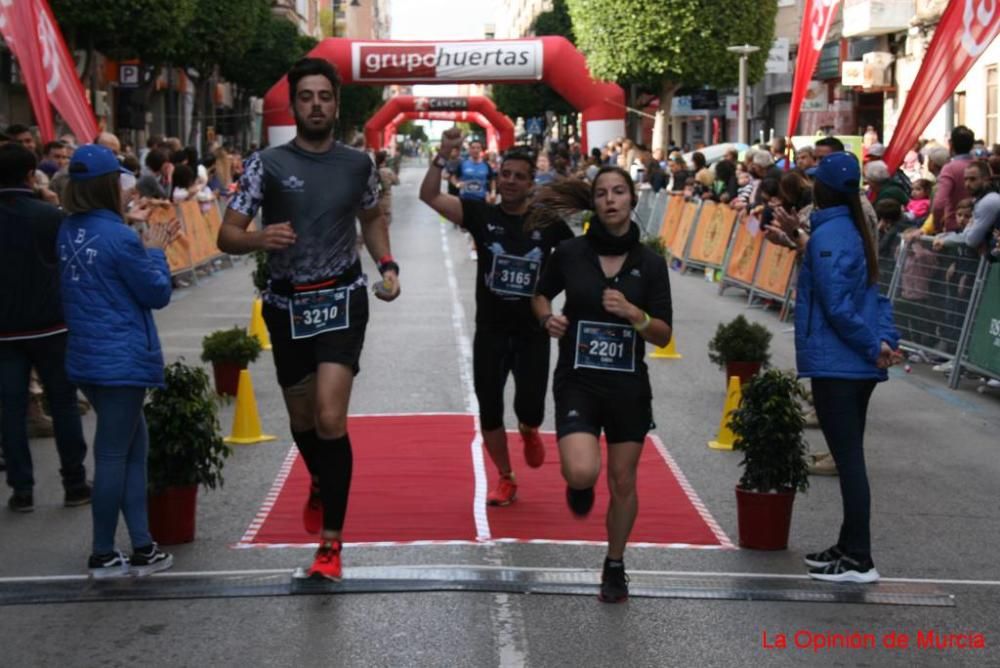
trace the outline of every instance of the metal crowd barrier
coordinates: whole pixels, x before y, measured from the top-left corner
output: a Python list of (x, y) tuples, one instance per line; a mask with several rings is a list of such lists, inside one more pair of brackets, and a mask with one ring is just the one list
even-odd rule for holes
[(970, 248), (954, 246), (937, 251), (932, 248), (933, 237), (924, 236), (909, 241), (900, 239), (891, 278), (886, 294), (893, 304), (895, 319), (904, 347), (909, 350), (920, 351), (932, 356), (954, 360), (959, 351), (962, 335), (971, 318), (972, 311), (976, 304), (974, 290), (983, 260)]
[[(956, 388), (963, 369), (1000, 379), (1000, 263), (989, 263), (989, 258), (963, 246), (951, 246), (935, 251), (932, 237), (923, 237), (910, 241), (901, 240), (885, 245), (879, 259), (879, 291), (891, 300), (904, 348), (955, 362), (948, 384)], [(659, 235), (669, 252), (673, 268), (683, 271), (692, 266), (721, 270), (719, 295), (732, 286), (744, 289), (748, 295), (748, 305), (765, 298), (781, 305), (780, 318), (784, 320), (793, 307), (798, 266), (797, 251), (768, 242), (757, 224), (744, 210), (737, 215), (727, 206), (712, 202), (686, 201), (680, 196), (661, 193), (663, 204), (653, 203), (648, 217), (651, 231), (659, 224)]]

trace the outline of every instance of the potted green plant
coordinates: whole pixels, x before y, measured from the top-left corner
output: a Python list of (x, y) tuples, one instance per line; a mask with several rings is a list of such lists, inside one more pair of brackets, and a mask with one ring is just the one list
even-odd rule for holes
[(201, 360), (212, 363), (217, 394), (235, 396), (238, 389), (240, 371), (246, 368), (250, 362), (256, 361), (262, 349), (259, 339), (249, 334), (245, 328), (235, 326), (230, 329), (216, 331), (203, 338), (202, 345), (203, 349)]
[(268, 259), (267, 251), (259, 250), (253, 252), (252, 256), (255, 266), (251, 276), (254, 287), (258, 294), (262, 293), (267, 287), (270, 277), (270, 271), (267, 263)]
[(798, 400), (804, 392), (793, 374), (772, 369), (755, 376), (743, 389), (740, 404), (731, 414), (729, 426), (734, 435), (733, 449), (744, 453), (740, 465), (745, 469), (736, 488), (739, 540), (740, 546), (754, 549), (778, 550), (787, 548), (792, 509), (796, 491), (806, 491), (809, 482), (806, 458), (806, 445), (803, 438), (804, 420)]
[(772, 336), (771, 332), (763, 325), (749, 322), (742, 314), (728, 323), (720, 323), (714, 336), (709, 342), (708, 347), (710, 360), (721, 368), (725, 368), (727, 385), (729, 377), (738, 376), (742, 385), (746, 385), (755, 374), (770, 361), (769, 346)]
[(149, 434), (149, 450), (147, 467), (148, 507), (150, 530), (155, 540), (162, 544), (174, 544), (190, 542), (194, 539), (197, 492), (199, 484), (211, 489), (223, 485), (222, 468), (230, 450), (223, 441), (219, 425), (217, 400), (212, 393), (208, 376), (203, 369), (186, 365), (179, 361), (165, 367), (165, 387), (153, 389), (143, 409)]
[(662, 238), (657, 235), (650, 236), (643, 240), (643, 244), (648, 248), (660, 256), (665, 258), (668, 252), (665, 244)]

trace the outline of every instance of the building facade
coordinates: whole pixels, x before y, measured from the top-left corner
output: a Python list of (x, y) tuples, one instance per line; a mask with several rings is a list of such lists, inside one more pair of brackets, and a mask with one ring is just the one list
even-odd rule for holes
[(540, 13), (552, 10), (552, 0), (500, 0), (494, 28), (496, 39), (509, 39), (523, 37), (528, 35), (533, 21)]

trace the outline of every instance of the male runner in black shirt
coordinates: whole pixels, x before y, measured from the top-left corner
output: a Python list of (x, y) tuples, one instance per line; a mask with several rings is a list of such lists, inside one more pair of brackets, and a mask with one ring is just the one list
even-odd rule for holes
[[(364, 241), (382, 276), (374, 294), (387, 302), (399, 296), (398, 266), (391, 257), (387, 224), (379, 203), (379, 178), (371, 157), (334, 141), (331, 134), (337, 117), (340, 79), (335, 67), (323, 59), (303, 58), (288, 73), (290, 99), (298, 133), (293, 141), (255, 153), (249, 158), (236, 195), (225, 214), (218, 241), (220, 251), (239, 254), (266, 249), (271, 279), (262, 299), (279, 382), (282, 387), (293, 435), (312, 477), (312, 489), (303, 517), (307, 532), (321, 532), (319, 549), (308, 575), (341, 579), (341, 533), (348, 499), (353, 459), (347, 431), (347, 414), (354, 377), (357, 373), (368, 317), (366, 283), (356, 249), (355, 218), (360, 219)], [(259, 207), (263, 210), (263, 228), (256, 232), (247, 229)]]
[(517, 487), (510, 461), (503, 419), (503, 393), (507, 375), (513, 373), (515, 385), (514, 407), (525, 449), (525, 458), (529, 466), (540, 467), (546, 454), (537, 430), (543, 419), (548, 376), (550, 343), (531, 312), (530, 301), (543, 265), (556, 244), (574, 235), (563, 221), (543, 229), (526, 233), (524, 226), (534, 175), (534, 157), (526, 151), (511, 150), (503, 158), (497, 183), (502, 202), (498, 205), (453, 196), (440, 191), (441, 172), (452, 149), (462, 143), (461, 131), (454, 127), (443, 134), (439, 155), (432, 161), (421, 187), (420, 198), (442, 216), (467, 229), (475, 240), (478, 252), (476, 329), (473, 348), (474, 384), (480, 410), (480, 426), (487, 451), (500, 473), (498, 485), (487, 497), (488, 504), (506, 506), (515, 499)]

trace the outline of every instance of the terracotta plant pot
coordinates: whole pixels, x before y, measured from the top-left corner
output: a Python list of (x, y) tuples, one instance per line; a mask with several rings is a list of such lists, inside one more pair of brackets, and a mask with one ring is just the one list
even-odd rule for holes
[(161, 545), (172, 545), (192, 542), (195, 536), (197, 485), (181, 487), (168, 487), (161, 493), (148, 495), (148, 506), (149, 527), (154, 540)]
[(740, 377), (741, 387), (745, 387), (750, 381), (759, 371), (762, 365), (760, 362), (743, 362), (735, 361), (726, 363), (726, 384), (728, 389), (729, 377), (736, 376)]
[(246, 368), (246, 365), (241, 365), (236, 362), (222, 361), (212, 363), (216, 389), (217, 394), (236, 397), (239, 381), (240, 371)]
[(739, 543), (740, 547), (762, 550), (782, 550), (787, 549), (795, 491), (762, 493), (746, 490), (737, 485), (736, 489)]

